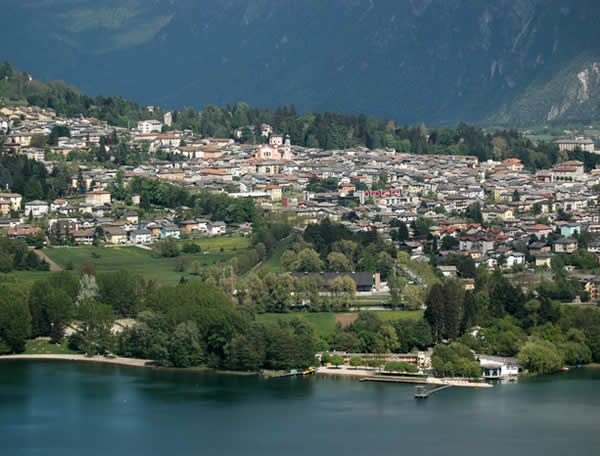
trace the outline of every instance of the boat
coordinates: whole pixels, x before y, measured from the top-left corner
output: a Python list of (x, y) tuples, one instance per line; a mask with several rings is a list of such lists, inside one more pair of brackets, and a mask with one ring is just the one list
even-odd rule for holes
[(569, 371), (569, 368), (567, 367), (563, 367), (561, 368), (560, 369), (561, 372)]

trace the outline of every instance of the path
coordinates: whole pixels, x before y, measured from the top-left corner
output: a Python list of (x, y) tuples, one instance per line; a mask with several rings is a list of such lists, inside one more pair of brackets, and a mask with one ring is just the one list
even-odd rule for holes
[(51, 273), (52, 272), (58, 272), (63, 270), (64, 269), (57, 264), (49, 257), (42, 251), (37, 249), (32, 249), (39, 258), (49, 264)]

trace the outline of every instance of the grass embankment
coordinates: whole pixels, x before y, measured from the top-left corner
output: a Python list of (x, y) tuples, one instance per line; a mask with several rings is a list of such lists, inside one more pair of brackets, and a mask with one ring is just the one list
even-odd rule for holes
[(275, 250), (269, 259), (259, 268), (266, 273), (283, 273), (287, 272), (285, 268), (281, 265), (281, 258), (284, 252), (289, 249), (294, 240), (294, 236), (290, 236), (280, 243)]
[[(47, 249), (43, 251), (59, 265), (64, 268), (69, 264), (73, 264), (73, 269), (77, 270), (80, 265), (87, 262), (94, 264), (98, 272), (113, 272), (123, 269), (135, 274), (139, 274), (148, 279), (154, 279), (166, 284), (177, 283), (182, 276), (193, 278), (190, 267), (193, 262), (197, 262), (204, 266), (210, 266), (225, 262), (232, 258), (236, 254), (231, 250), (212, 253), (202, 253), (194, 255), (182, 255), (177, 258), (155, 258), (151, 251), (133, 247), (110, 247), (104, 248), (87, 246), (83, 247)], [(175, 269), (178, 258), (183, 258), (187, 264), (185, 272), (177, 272)]]
[[(297, 313), (287, 313), (283, 314), (271, 313), (257, 315), (256, 319), (258, 323), (271, 324), (277, 324), (278, 321), (288, 321), (294, 318), (300, 318), (305, 320), (312, 325), (316, 335), (320, 337), (324, 337), (329, 335), (335, 330), (336, 324), (336, 315), (356, 315), (356, 313), (321, 313), (299, 312)], [(423, 318), (423, 311), (377, 311), (373, 312), (383, 321), (389, 321), (405, 319), (414, 320), (419, 320)]]
[(66, 343), (60, 344), (54, 344), (50, 343), (47, 339), (37, 339), (35, 340), (30, 340), (26, 342), (26, 348), (23, 354), (28, 355), (51, 355), (49, 354), (63, 355), (78, 354), (78, 352), (69, 349)]

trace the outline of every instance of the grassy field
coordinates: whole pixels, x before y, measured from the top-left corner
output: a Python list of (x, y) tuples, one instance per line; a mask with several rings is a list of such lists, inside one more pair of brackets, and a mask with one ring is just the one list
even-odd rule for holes
[(419, 320), (423, 318), (424, 312), (423, 310), (409, 311), (396, 310), (394, 311), (376, 311), (376, 313), (380, 319), (384, 321), (397, 320)]
[(301, 318), (310, 323), (313, 327), (317, 336), (326, 336), (335, 330), (335, 326), (336, 322), (334, 313), (288, 313), (284, 314), (259, 314), (256, 318), (259, 323), (270, 324), (276, 324), (280, 321), (288, 321), (294, 318)]
[[(256, 317), (257, 322), (267, 324), (277, 324), (278, 321), (288, 321), (296, 317), (304, 319), (310, 323), (313, 327), (317, 336), (323, 337), (329, 335), (335, 330), (336, 323), (336, 313), (316, 313), (302, 312), (300, 313), (270, 314), (261, 314)], [(385, 321), (405, 319), (416, 320), (423, 318), (423, 311), (374, 311), (381, 320)], [(346, 315), (342, 313), (337, 315)]]
[(26, 349), (24, 354), (28, 355), (45, 354), (57, 354), (61, 355), (70, 354), (77, 354), (78, 352), (69, 349), (66, 343), (60, 344), (51, 344), (48, 340), (40, 339), (30, 340), (26, 342)]
[(235, 255), (232, 251), (192, 255), (181, 255), (187, 262), (186, 273), (175, 272), (176, 258), (154, 258), (151, 251), (133, 247), (105, 247), (85, 247), (44, 249), (45, 253), (60, 266), (64, 267), (71, 261), (75, 271), (82, 264), (88, 262), (94, 264), (98, 272), (112, 272), (124, 269), (135, 274), (141, 274), (147, 279), (155, 279), (162, 283), (169, 284), (177, 283), (183, 275), (191, 279), (191, 263), (195, 261), (204, 266), (214, 265), (228, 260)]
[(225, 251), (234, 251), (247, 249), (251, 247), (251, 242), (249, 237), (234, 236), (230, 237), (216, 237), (204, 238), (196, 240), (183, 241), (183, 243), (191, 242), (201, 247), (203, 251), (214, 252), (218, 252), (222, 249)]
[(9, 282), (32, 282), (37, 280), (44, 279), (50, 273), (45, 271), (13, 271), (9, 273), (0, 273), (0, 282), (6, 281)]

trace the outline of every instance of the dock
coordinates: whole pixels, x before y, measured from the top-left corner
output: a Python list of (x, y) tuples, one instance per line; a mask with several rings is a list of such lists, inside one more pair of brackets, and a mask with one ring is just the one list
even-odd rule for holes
[(289, 377), (295, 377), (300, 376), (313, 375), (316, 373), (316, 369), (312, 368), (310, 368), (306, 370), (296, 371), (292, 371), (292, 372), (279, 375), (271, 376), (265, 378), (271, 379), (275, 379)]
[(417, 386), (416, 389), (415, 394), (415, 398), (419, 399), (423, 399), (426, 398), (435, 393), (452, 387), (454, 385), (448, 384), (430, 390), (428, 390), (423, 386)]

